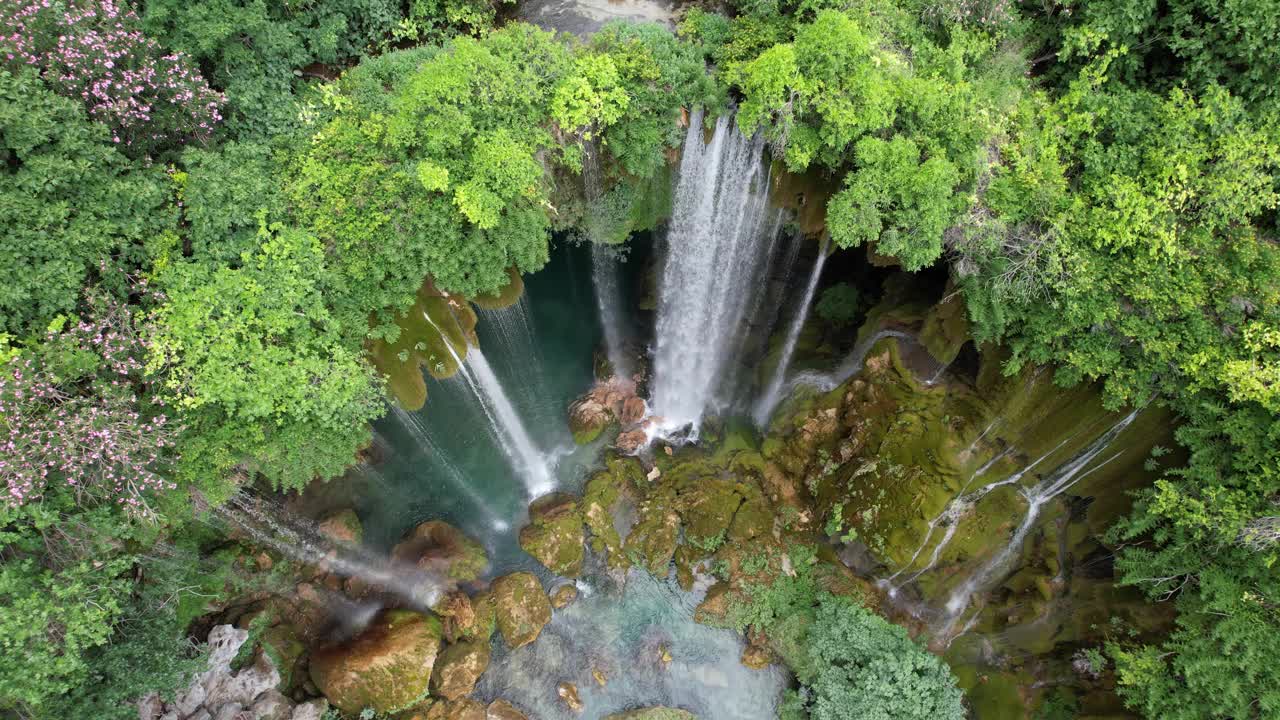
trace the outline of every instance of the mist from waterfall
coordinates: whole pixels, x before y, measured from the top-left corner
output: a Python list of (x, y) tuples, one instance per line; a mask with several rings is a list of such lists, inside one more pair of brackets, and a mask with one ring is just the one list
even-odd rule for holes
[(799, 338), (809, 314), (810, 309), (827, 256), (827, 248), (824, 240), (820, 248), (809, 277), (804, 294), (793, 318), (780, 355), (770, 380), (754, 408), (753, 417), (758, 427), (764, 427), (781, 399), (784, 384)]
[(703, 143), (703, 111), (692, 112), (679, 169), (672, 217), (667, 234), (667, 256), (660, 283), (655, 337), (652, 405), (663, 429), (674, 430), (691, 424), (697, 427), (705, 411), (716, 403), (724, 405), (728, 399), (716, 397), (729, 358), (742, 346), (743, 326), (760, 291), (776, 239), (779, 215), (768, 204), (769, 174), (764, 158), (765, 141), (759, 134), (748, 139), (737, 128), (732, 115), (718, 117), (710, 142)]
[(448, 588), (445, 579), (420, 569), (415, 565), (397, 562), (359, 546), (336, 541), (322, 534), (308, 521), (290, 514), (278, 507), (242, 495), (238, 495), (213, 511), (221, 518), (250, 537), (259, 544), (304, 564), (324, 568), (341, 576), (355, 578), (393, 593), (413, 607), (424, 609), (434, 606)]

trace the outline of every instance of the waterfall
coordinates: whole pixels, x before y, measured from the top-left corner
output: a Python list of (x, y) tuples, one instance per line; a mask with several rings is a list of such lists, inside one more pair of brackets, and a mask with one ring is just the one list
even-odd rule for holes
[(250, 498), (238, 495), (213, 511), (227, 522), (244, 532), (260, 544), (302, 563), (327, 568), (338, 575), (357, 578), (371, 585), (379, 586), (397, 595), (415, 607), (429, 608), (438, 602), (446, 588), (445, 580), (409, 564), (396, 562), (386, 557), (375, 554), (361, 547), (337, 542), (323, 535), (306, 521), (290, 516), (279, 508), (265, 508)]
[(1085, 477), (1103, 467), (1120, 455), (1119, 451), (1096, 465), (1090, 466), (1133, 421), (1142, 409), (1136, 408), (1091, 443), (1082, 451), (1034, 485), (1020, 490), (1027, 504), (1023, 519), (1007, 543), (952, 591), (943, 608), (943, 624), (937, 636), (949, 638), (959, 617), (969, 605), (974, 595), (991, 584), (1004, 578), (1021, 552), (1023, 544), (1039, 517), (1044, 506)]
[(780, 399), (784, 381), (792, 359), (798, 340), (808, 316), (810, 308), (827, 255), (825, 240), (815, 260), (803, 297), (791, 324), (780, 356), (769, 384), (756, 406), (753, 416), (758, 427), (764, 427)]
[(719, 117), (710, 143), (702, 142), (702, 110), (693, 112), (683, 149), (675, 195), (673, 215), (667, 235), (668, 252), (660, 284), (654, 357), (653, 407), (664, 429), (676, 429), (690, 424), (697, 425), (706, 409), (713, 403), (726, 361), (741, 346), (742, 324), (766, 269), (774, 238), (766, 237), (771, 226), (768, 205), (768, 169), (763, 161), (764, 137), (745, 138), (737, 129), (731, 116)]
[(624, 336), (622, 303), (617, 281), (616, 261), (612, 253), (598, 245), (593, 244), (591, 248), (592, 276), (602, 326), (605, 339), (607, 356), (615, 376), (629, 379), (634, 373), (630, 359), (624, 349)]
[[(494, 372), (478, 347), (470, 346), (465, 359), (457, 354), (447, 339), (444, 344), (458, 365), (458, 372), (475, 396), (500, 445), (524, 480), (527, 490), (532, 498), (551, 491), (555, 486), (546, 458), (538, 451)], [(444, 337), (443, 332), (424, 311), (423, 316)]]

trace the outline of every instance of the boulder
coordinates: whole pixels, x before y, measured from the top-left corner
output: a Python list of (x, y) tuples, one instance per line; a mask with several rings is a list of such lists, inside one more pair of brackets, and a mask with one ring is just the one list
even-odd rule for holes
[(498, 699), (490, 703), (486, 710), (486, 720), (528, 720), (527, 716), (506, 700)]
[(576, 713), (580, 713), (584, 707), (576, 687), (573, 683), (567, 682), (562, 682), (557, 685), (557, 694), (569, 709)]
[(355, 715), (368, 707), (379, 713), (395, 713), (413, 706), (427, 694), (434, 664), (440, 647), (441, 623), (436, 617), (408, 610), (392, 610), (381, 613), (364, 631), (348, 642), (316, 651), (311, 657), (310, 672), (316, 685), (332, 704), (344, 713)]
[(615, 442), (615, 445), (619, 451), (628, 454), (635, 454), (638, 450), (646, 445), (648, 441), (648, 434), (642, 429), (636, 429), (619, 434)]
[(362, 524), (355, 512), (351, 509), (342, 509), (326, 516), (318, 525), (317, 529), (324, 536), (338, 543), (353, 545), (359, 544), (363, 538), (363, 529)]
[(633, 425), (640, 422), (644, 417), (647, 408), (643, 399), (636, 396), (631, 396), (626, 399), (623, 404), (621, 419), (624, 425)]
[(428, 521), (417, 526), (399, 543), (392, 549), (392, 557), (395, 561), (416, 566), (424, 571), (439, 574), (460, 582), (470, 582), (476, 580), (487, 566), (488, 560), (483, 546), (444, 521)]
[(486, 720), (486, 707), (478, 701), (466, 697), (455, 700), (437, 702), (431, 706), (426, 715), (426, 720)]
[(551, 604), (556, 609), (563, 609), (573, 602), (578, 596), (578, 590), (576, 586), (572, 584), (564, 584), (557, 588), (551, 595)]
[(659, 488), (645, 499), (638, 508), (638, 519), (625, 541), (626, 552), (657, 578), (666, 578), (669, 572), (669, 567), (679, 540), (680, 517), (672, 507), (675, 499), (669, 488)]
[(577, 444), (589, 444), (598, 438), (608, 426), (614, 422), (614, 415), (611, 409), (592, 393), (572, 403), (569, 409), (569, 427)]
[(552, 609), (548, 598), (537, 577), (528, 572), (517, 572), (499, 578), (493, 582), (491, 592), (495, 609), (496, 623), (509, 647), (514, 649), (530, 643), (537, 639), (542, 629), (551, 618)]
[(674, 708), (658, 706), (633, 710), (605, 716), (604, 720), (698, 720), (696, 716), (686, 711)]
[(461, 642), (447, 646), (440, 654), (436, 661), (430, 685), (432, 694), (447, 700), (455, 700), (471, 693), (477, 681), (487, 668), (490, 660), (490, 646), (488, 640), (483, 641)]
[(537, 499), (530, 506), (530, 524), (520, 530), (519, 539), (521, 547), (550, 570), (565, 577), (577, 577), (581, 572), (585, 556), (584, 544), (585, 536), (583, 515), (577, 497), (564, 493), (553, 493)]
[(329, 708), (328, 703), (325, 699), (315, 699), (295, 706), (291, 720), (321, 720)]

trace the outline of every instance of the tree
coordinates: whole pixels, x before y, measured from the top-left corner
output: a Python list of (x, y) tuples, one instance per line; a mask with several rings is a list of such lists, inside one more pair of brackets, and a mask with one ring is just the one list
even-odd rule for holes
[(107, 128), (87, 120), (79, 103), (55, 95), (30, 71), (0, 71), (0, 199), (0, 330), (21, 335), (41, 332), (57, 315), (73, 311), (81, 297), (81, 288), (96, 274), (111, 282), (115, 274), (99, 272), (105, 261), (135, 267), (143, 262), (143, 243), (171, 224), (163, 175), (157, 170), (138, 168), (112, 146)]
[(950, 718), (958, 720), (966, 715), (954, 677), (942, 661), (911, 640), (905, 630), (845, 598), (825, 594), (820, 599), (815, 618), (809, 627), (807, 650), (811, 657), (809, 674), (799, 678), (805, 684), (809, 716), (815, 720), (876, 720), (884, 718), (899, 720), (936, 720)]
[(380, 385), (356, 342), (354, 347), (325, 304), (326, 283), (331, 280), (319, 241), (303, 231), (275, 226), (259, 230), (259, 247), (244, 256), (239, 269), (184, 262), (172, 264), (159, 278), (168, 301), (155, 312), (148, 371), (162, 375), (166, 401), (183, 413), (184, 427), (178, 476), (185, 482), (202, 488), (216, 503), (235, 490), (233, 474), (240, 469), (263, 474), (278, 487), (300, 489), (313, 479), (336, 476), (352, 462), (358, 449), (369, 441), (368, 421), (382, 413)]

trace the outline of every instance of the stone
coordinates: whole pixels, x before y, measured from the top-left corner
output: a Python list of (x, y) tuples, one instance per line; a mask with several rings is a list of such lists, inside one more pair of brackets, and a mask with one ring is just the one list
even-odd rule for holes
[(527, 716), (506, 700), (498, 699), (490, 703), (486, 710), (486, 720), (528, 720)]
[(585, 555), (584, 543), (585, 539), (584, 520), (577, 497), (564, 493), (552, 493), (536, 499), (529, 507), (530, 523), (520, 530), (519, 541), (522, 548), (549, 569), (563, 577), (576, 577), (581, 573)]
[(137, 702), (139, 720), (158, 720), (162, 714), (164, 709), (164, 704), (158, 694), (153, 692), (148, 694)]
[(212, 720), (241, 720), (240, 716), (243, 712), (245, 708), (241, 705), (237, 703), (224, 704), (218, 708), (217, 712), (212, 715)]
[(574, 585), (570, 583), (559, 586), (552, 594), (551, 599), (552, 606), (556, 609), (563, 609), (573, 602), (578, 596), (578, 588)]
[(771, 664), (772, 660), (771, 654), (767, 648), (754, 645), (748, 645), (744, 649), (740, 657), (741, 664), (752, 669), (763, 669), (767, 667)]
[(367, 707), (379, 713), (394, 713), (411, 707), (426, 695), (439, 649), (442, 630), (439, 618), (408, 610), (390, 610), (382, 613), (361, 633), (347, 642), (312, 653), (310, 672), (316, 685), (332, 704), (344, 713), (355, 715)]
[(514, 649), (530, 643), (537, 639), (543, 627), (550, 621), (552, 609), (548, 598), (537, 577), (528, 572), (517, 572), (499, 578), (492, 583), (491, 592), (495, 607), (496, 623), (509, 647)]
[(679, 709), (660, 706), (643, 708), (605, 716), (604, 720), (698, 720), (694, 714)]
[(448, 646), (437, 657), (429, 688), (433, 695), (449, 700), (454, 700), (471, 693), (477, 681), (487, 668), (490, 661), (490, 644), (486, 641), (458, 642)]
[(644, 417), (647, 408), (643, 399), (636, 396), (630, 396), (623, 403), (621, 419), (624, 425), (633, 425), (640, 422)]
[(576, 444), (589, 444), (598, 438), (608, 426), (614, 422), (614, 416), (609, 407), (596, 397), (596, 393), (592, 392), (572, 404), (569, 409), (569, 426)]
[(204, 708), (199, 708), (196, 712), (184, 719), (187, 720), (213, 720), (213, 714), (208, 710)]
[(290, 700), (277, 690), (271, 689), (259, 696), (248, 709), (249, 716), (255, 720), (291, 720), (294, 712), (294, 705)]
[(449, 642), (455, 642), (462, 638), (470, 637), (477, 629), (476, 611), (471, 600), (463, 591), (453, 591), (446, 594), (432, 609), (444, 619), (444, 637)]
[(363, 529), (362, 524), (354, 510), (348, 508), (331, 513), (321, 520), (317, 527), (318, 531), (327, 538), (341, 544), (357, 545), (363, 540)]
[(573, 683), (567, 682), (562, 682), (557, 685), (557, 694), (569, 709), (575, 712), (580, 713), (583, 709), (583, 705), (576, 687)]
[(626, 540), (625, 547), (627, 553), (656, 577), (665, 578), (669, 572), (669, 565), (672, 559), (679, 539), (680, 517), (672, 507), (676, 499), (668, 488), (659, 488), (639, 504), (638, 518)]
[(597, 668), (593, 668), (592, 673), (593, 678), (599, 686), (604, 687), (607, 683), (607, 677), (604, 672)]
[(321, 720), (327, 711), (329, 706), (327, 700), (322, 698), (309, 701), (295, 706), (291, 720)]
[(461, 698), (456, 700), (436, 702), (431, 706), (426, 715), (426, 720), (486, 720), (486, 707), (478, 701), (471, 698)]
[(258, 656), (252, 665), (227, 678), (221, 682), (216, 691), (211, 691), (205, 702), (207, 706), (223, 703), (234, 703), (246, 707), (251, 706), (259, 695), (276, 687), (280, 681), (280, 675), (271, 659), (267, 655), (263, 654)]
[(174, 708), (181, 716), (185, 717), (194, 713), (196, 709), (204, 703), (207, 696), (206, 688), (202, 682), (198, 682), (192, 684), (187, 690), (178, 696), (174, 704)]
[(280, 624), (267, 629), (263, 634), (260, 641), (262, 649), (272, 660), (280, 675), (280, 687), (287, 691), (293, 687), (295, 679), (295, 670), (301, 657), (305, 652), (305, 647), (299, 638), (297, 629), (292, 624)]
[(648, 441), (648, 435), (642, 428), (620, 433), (615, 441), (615, 445), (619, 451), (628, 454), (633, 454), (646, 445)]
[(392, 550), (391, 556), (395, 561), (416, 566), (425, 572), (439, 574), (460, 582), (472, 582), (481, 576), (489, 562), (483, 546), (444, 521), (428, 521), (418, 525), (399, 543)]

